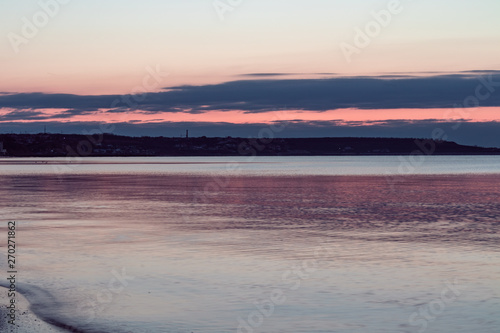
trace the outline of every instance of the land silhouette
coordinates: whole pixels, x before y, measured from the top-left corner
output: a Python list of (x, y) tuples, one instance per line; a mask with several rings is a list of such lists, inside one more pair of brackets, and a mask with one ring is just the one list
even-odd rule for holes
[(305, 138), (259, 138), (219, 137), (132, 137), (109, 134), (86, 135), (72, 134), (41, 134), (0, 134), (0, 154), (4, 156), (19, 157), (52, 157), (75, 156), (246, 156), (250, 155), (267, 156), (316, 156), (355, 155), (398, 155), (415, 154), (438, 155), (500, 155), (500, 149), (461, 145), (451, 141), (411, 138), (369, 138), (347, 137)]

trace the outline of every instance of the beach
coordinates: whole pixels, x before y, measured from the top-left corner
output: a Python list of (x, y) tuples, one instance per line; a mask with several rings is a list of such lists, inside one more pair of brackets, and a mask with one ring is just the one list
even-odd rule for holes
[[(46, 333), (60, 333), (68, 331), (56, 327), (47, 323), (34, 314), (30, 309), (30, 304), (22, 294), (17, 293), (16, 302), (17, 307), (15, 324), (11, 324), (5, 319), (7, 316), (6, 308), (9, 304), (2, 299), (2, 304), (0, 304), (0, 315), (2, 319), (0, 323), (0, 328), (2, 332), (11, 333), (31, 333), (35, 332)], [(7, 293), (7, 289), (0, 287), (0, 292), (3, 295)]]

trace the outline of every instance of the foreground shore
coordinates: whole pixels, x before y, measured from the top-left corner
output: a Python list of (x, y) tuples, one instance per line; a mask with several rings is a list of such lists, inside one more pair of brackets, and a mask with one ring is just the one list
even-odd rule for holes
[[(45, 322), (38, 317), (29, 309), (30, 305), (26, 298), (19, 293), (16, 293), (16, 316), (15, 325), (9, 324), (8, 322), (6, 310), (8, 299), (2, 299), (0, 303), (0, 314), (1, 318), (0, 325), (0, 331), (7, 333), (61, 333), (66, 331), (49, 324)], [(6, 293), (6, 289), (0, 286), (0, 291), (2, 294)]]

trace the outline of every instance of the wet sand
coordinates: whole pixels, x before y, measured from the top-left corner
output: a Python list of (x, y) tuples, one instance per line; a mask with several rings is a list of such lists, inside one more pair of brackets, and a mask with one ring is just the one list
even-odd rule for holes
[[(56, 333), (69, 332), (49, 324), (42, 320), (31, 311), (29, 301), (21, 294), (16, 292), (16, 319), (14, 325), (8, 323), (6, 309), (8, 305), (8, 299), (2, 298), (0, 305), (0, 317), (3, 319), (0, 323), (0, 331), (7, 333)], [(0, 286), (0, 292), (3, 296), (7, 293), (6, 289)]]

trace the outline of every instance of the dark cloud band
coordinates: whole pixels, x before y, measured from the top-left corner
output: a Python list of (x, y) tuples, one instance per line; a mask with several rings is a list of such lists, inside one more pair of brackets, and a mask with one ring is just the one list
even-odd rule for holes
[(91, 110), (109, 109), (113, 112), (138, 109), (152, 113), (176, 112), (201, 113), (216, 110), (242, 110), (249, 113), (266, 112), (281, 108), (316, 111), (322, 111), (346, 108), (375, 109), (419, 108), (450, 108), (458, 106), (472, 107), (481, 106), (500, 106), (500, 73), (495, 71), (489, 72), (482, 71), (427, 77), (343, 77), (319, 79), (271, 79), (241, 80), (212, 85), (167, 87), (165, 92), (148, 93), (140, 96), (128, 95), (110, 95), (90, 96), (80, 95), (31, 93), (0, 95), (0, 107), (24, 110), (51, 109), (49, 108), (72, 109), (71, 114), (88, 114)]

